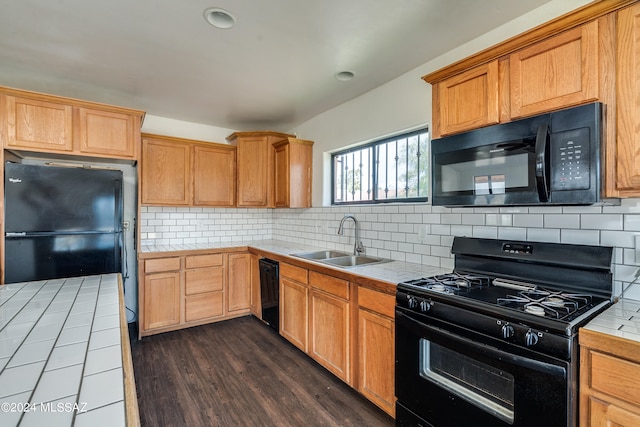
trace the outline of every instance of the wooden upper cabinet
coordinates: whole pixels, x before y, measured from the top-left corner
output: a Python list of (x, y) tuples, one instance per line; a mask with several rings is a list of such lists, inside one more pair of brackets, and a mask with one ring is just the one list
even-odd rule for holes
[(3, 132), (4, 147), (8, 149), (110, 158), (137, 160), (141, 123), (144, 113), (140, 111), (43, 94), (0, 87), (0, 128)]
[(275, 207), (274, 194), (275, 164), (275, 152), (273, 143), (294, 136), (282, 133), (263, 131), (265, 132), (237, 132), (227, 137), (227, 141), (237, 147), (237, 207)]
[(142, 139), (141, 178), (141, 204), (155, 205), (204, 206), (230, 207), (235, 205), (235, 184), (236, 148), (231, 145), (211, 143), (157, 135), (144, 134)]
[(487, 63), (447, 79), (436, 84), (433, 89), (433, 138), (498, 123), (500, 118), (499, 101), (499, 77), (498, 60)]
[(141, 203), (146, 204), (175, 205), (189, 205), (191, 201), (191, 146), (187, 144), (151, 138), (143, 138), (142, 142), (141, 181)]
[(32, 99), (6, 95), (3, 103), (7, 134), (4, 148), (66, 152), (71, 152), (73, 148), (73, 110), (72, 106), (54, 102), (37, 100)]
[(312, 150), (313, 142), (292, 138), (288, 138), (280, 142), (274, 144), (275, 152), (275, 207), (306, 208), (311, 206), (312, 154)]
[(598, 21), (596, 20), (560, 34), (512, 54), (509, 61), (510, 71), (510, 80), (511, 118), (518, 118), (597, 100), (599, 93), (599, 57)]
[(136, 157), (136, 148), (138, 144), (140, 124), (139, 118), (127, 114), (80, 107), (78, 111), (79, 118), (77, 128), (79, 133), (80, 153), (88, 154), (104, 155), (108, 157)]
[(193, 168), (194, 184), (194, 205), (203, 206), (219, 206), (230, 207), (235, 205), (236, 189), (235, 181), (236, 171), (236, 149), (231, 146), (218, 145), (209, 147), (200, 145), (194, 147), (194, 164)]
[[(613, 173), (607, 175), (607, 195), (615, 197), (640, 197), (640, 113), (640, 36), (640, 3), (619, 11), (617, 20), (616, 79), (616, 116), (615, 127), (617, 132), (615, 145), (607, 146), (607, 168)], [(610, 120), (609, 126), (613, 125)]]

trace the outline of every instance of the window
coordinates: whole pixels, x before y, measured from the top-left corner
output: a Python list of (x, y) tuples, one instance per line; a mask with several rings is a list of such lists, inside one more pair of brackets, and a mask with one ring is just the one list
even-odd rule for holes
[(428, 170), (429, 160), (427, 154), (429, 136), (427, 128), (415, 131), (332, 154), (332, 172), (333, 204), (366, 203), (405, 202), (427, 201), (428, 188)]

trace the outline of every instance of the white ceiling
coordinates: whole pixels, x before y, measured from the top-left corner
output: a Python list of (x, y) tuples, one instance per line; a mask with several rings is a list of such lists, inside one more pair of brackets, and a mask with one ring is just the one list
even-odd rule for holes
[[(0, 85), (95, 101), (143, 110), (152, 115), (239, 130), (267, 129), (285, 131), (329, 109), (367, 92), (492, 29), (551, 0), (149, 0), (14, 0), (4, 1), (0, 9)], [(235, 15), (235, 28), (222, 30), (210, 26), (203, 17), (204, 9), (219, 6)], [(354, 72), (357, 78), (348, 82), (339, 81), (333, 76), (344, 69)]]

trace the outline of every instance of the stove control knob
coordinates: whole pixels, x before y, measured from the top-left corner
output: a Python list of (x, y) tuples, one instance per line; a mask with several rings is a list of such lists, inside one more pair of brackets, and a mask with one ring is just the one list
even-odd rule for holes
[(426, 300), (422, 300), (420, 303), (420, 309), (422, 312), (426, 312), (430, 310), (431, 306), (431, 304)]
[(525, 334), (525, 344), (530, 347), (533, 346), (537, 344), (539, 339), (537, 334), (534, 331), (530, 330)]
[(416, 298), (411, 296), (407, 296), (407, 303), (409, 308), (412, 309), (416, 308), (418, 306), (418, 302)]
[(513, 338), (515, 334), (515, 331), (513, 326), (507, 323), (503, 325), (501, 329), (502, 337), (502, 338), (507, 339)]

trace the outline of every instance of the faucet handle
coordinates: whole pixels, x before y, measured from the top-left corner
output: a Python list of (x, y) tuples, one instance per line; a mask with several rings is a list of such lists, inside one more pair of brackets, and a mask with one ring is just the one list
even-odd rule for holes
[(356, 251), (358, 255), (364, 255), (365, 253), (365, 248), (362, 243), (362, 241), (358, 241), (360, 242), (357, 242)]

